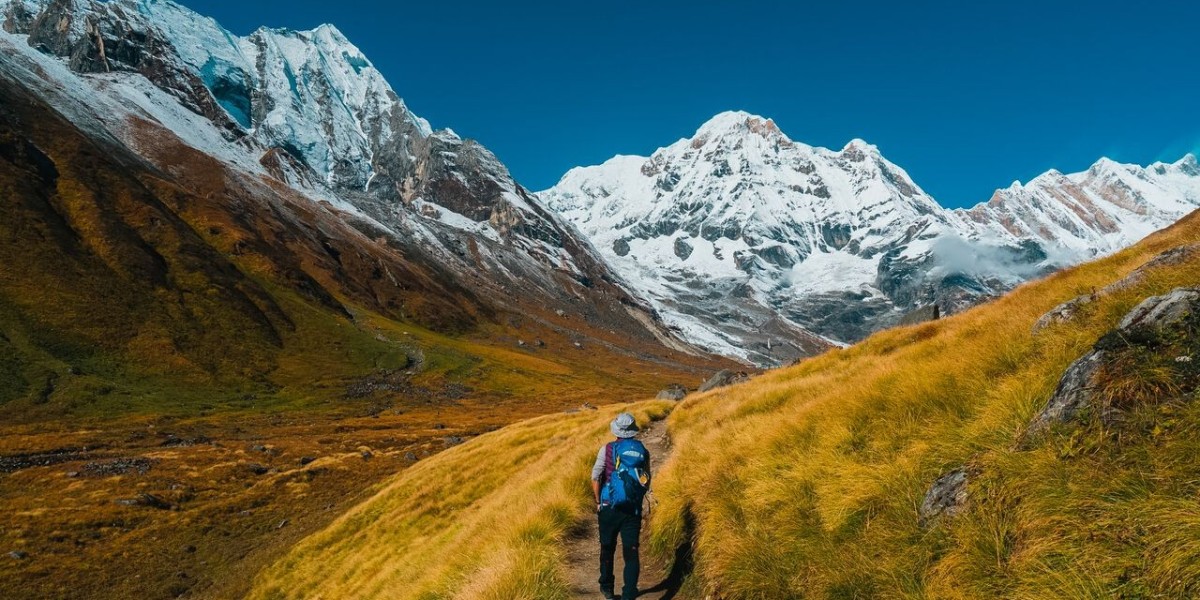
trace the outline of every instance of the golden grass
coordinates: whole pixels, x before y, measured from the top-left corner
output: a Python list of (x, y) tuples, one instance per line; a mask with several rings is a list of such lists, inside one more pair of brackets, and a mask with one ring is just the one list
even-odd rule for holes
[[(1063, 301), (1105, 286), (1162, 251), (1200, 239), (1200, 217), (1194, 216), (1122, 253), (1021, 287), (1002, 299), (941, 321), (883, 332), (858, 345), (673, 405), (659, 402), (630, 405), (641, 419), (660, 417), (676, 405), (669, 420), (675, 450), (656, 480), (656, 506), (645, 545), (664, 556), (690, 543), (696, 568), (685, 589), (702, 598), (1187, 598), (1200, 590), (1200, 403), (1187, 401), (1196, 391), (1162, 356), (1125, 354), (1103, 374), (1112, 387), (1100, 397), (1125, 412), (1126, 420), (1114, 425), (1093, 416), (1019, 443), (1064, 370), (1142, 298), (1200, 281), (1200, 263), (1156, 269), (1134, 286), (1103, 296), (1072, 321), (1034, 335), (1029, 331), (1036, 318)], [(619, 407), (590, 412), (542, 417), (497, 430), (417, 464), (325, 530), (306, 539), (256, 579), (252, 598), (565, 598), (563, 535), (588, 510), (587, 468), (609, 420)], [(968, 467), (970, 499), (964, 512), (921, 527), (916, 511), (933, 480), (959, 465)]]
[[(1200, 217), (1194, 215), (1118, 255), (1028, 284), (1001, 299), (945, 320), (882, 332), (851, 348), (832, 352), (741, 385), (687, 399), (668, 420), (676, 449), (655, 483), (660, 504), (650, 527), (650, 547), (663, 554), (692, 539), (696, 558), (695, 585), (720, 598), (1025, 598), (1194, 597), (1200, 593), (1199, 456), (1200, 409), (1193, 403), (1160, 403), (1178, 390), (1160, 361), (1131, 366), (1113, 394), (1142, 402), (1153, 395), (1159, 402), (1135, 406), (1130, 421), (1116, 432), (1095, 421), (1059, 428), (1022, 451), (1017, 443), (1026, 425), (1049, 397), (1064, 370), (1142, 298), (1200, 282), (1200, 263), (1156, 269), (1138, 285), (1103, 297), (1075, 320), (1032, 335), (1033, 321), (1057, 304), (1115, 281), (1165, 249), (1200, 240)], [(933, 480), (962, 464), (971, 467), (970, 500), (966, 512), (922, 529), (916, 511)]]
[(420, 462), (403, 472), (371, 498), (291, 550), (287, 556), (257, 577), (251, 599), (315, 598), (566, 598), (569, 592), (561, 572), (563, 535), (589, 511), (588, 472), (597, 446), (607, 438), (607, 424), (618, 411), (631, 410), (641, 423), (665, 417), (673, 403), (652, 401), (623, 406), (609, 406), (598, 410), (539, 417), (489, 433)]

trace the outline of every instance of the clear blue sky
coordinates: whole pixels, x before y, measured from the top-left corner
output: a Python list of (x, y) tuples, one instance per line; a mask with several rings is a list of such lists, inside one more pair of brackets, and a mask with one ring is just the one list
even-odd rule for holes
[(993, 190), (1051, 169), (1082, 170), (1103, 155), (1125, 162), (1175, 160), (1200, 146), (1200, 2), (1026, 2), (757, 2), (614, 1), (595, 3), (567, 0), (520, 2), (313, 0), (180, 0), (187, 6), (212, 16), (236, 34), (246, 34), (261, 25), (307, 29), (326, 21), (335, 24), (369, 57), (417, 114), (492, 148), (523, 185), (537, 191), (551, 185), (571, 166), (597, 164), (615, 154), (645, 154), (690, 134), (712, 114), (736, 108), (774, 118), (790, 138), (837, 149), (856, 136), (875, 144), (945, 206), (962, 206), (988, 199)]

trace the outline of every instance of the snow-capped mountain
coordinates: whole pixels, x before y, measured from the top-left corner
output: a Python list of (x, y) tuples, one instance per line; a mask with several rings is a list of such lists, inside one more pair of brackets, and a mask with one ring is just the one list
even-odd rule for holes
[(1103, 157), (1084, 172), (1066, 175), (1056, 170), (1048, 171), (1023, 185), (1015, 181), (1010, 187), (996, 191), (991, 199), (972, 208), (955, 211), (982, 235), (989, 234), (1014, 241), (1031, 240), (1062, 253), (1064, 262), (1076, 262), (1121, 249), (1153, 232), (1169, 225), (1200, 205), (1200, 168), (1194, 155), (1189, 154), (1174, 163), (1155, 162), (1147, 167), (1118, 163)]
[(506, 168), (485, 148), (448, 130), (434, 131), (426, 121), (413, 114), (366, 57), (335, 28), (326, 24), (308, 32), (262, 28), (243, 38), (232, 34), (213, 21), (169, 0), (0, 0), (1, 69), (93, 134), (117, 141), (164, 171), (180, 170), (179, 157), (161, 149), (164, 129), (190, 147), (251, 178), (283, 184), (411, 260), (427, 265), (436, 278), (479, 299), (491, 311), (513, 311), (575, 330), (602, 331), (606, 334), (643, 336), (676, 349), (693, 351), (663, 330), (646, 304), (628, 292), (592, 247), (511, 178)]
[(874, 146), (855, 139), (839, 150), (812, 147), (789, 139), (771, 120), (742, 112), (725, 112), (714, 117), (694, 134), (646, 157), (618, 156), (599, 166), (571, 169), (556, 186), (538, 195), (585, 233), (635, 288), (650, 298), (665, 320), (694, 342), (726, 355), (761, 363), (779, 363), (831, 343), (850, 342), (898, 321), (911, 309), (935, 303), (944, 311), (957, 311), (1029, 278), (1128, 245), (1200, 205), (1200, 176), (1191, 155), (1173, 165), (1157, 164), (1146, 169), (1102, 161), (1086, 173), (1071, 176), (1049, 173), (1028, 184), (997, 192), (992, 201), (969, 210), (945, 210)]

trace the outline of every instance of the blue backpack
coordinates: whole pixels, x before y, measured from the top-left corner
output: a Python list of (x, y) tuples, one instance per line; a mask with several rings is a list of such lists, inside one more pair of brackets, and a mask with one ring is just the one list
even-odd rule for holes
[(641, 514), (643, 500), (648, 488), (649, 479), (648, 460), (648, 453), (645, 447), (640, 441), (633, 439), (621, 439), (609, 444), (609, 449), (614, 467), (612, 473), (601, 492), (601, 503), (613, 506), (635, 514)]

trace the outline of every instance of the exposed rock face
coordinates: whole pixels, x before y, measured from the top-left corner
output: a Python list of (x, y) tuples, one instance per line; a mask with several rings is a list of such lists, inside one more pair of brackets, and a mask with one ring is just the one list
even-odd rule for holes
[(959, 513), (966, 507), (969, 497), (968, 491), (969, 475), (968, 470), (964, 467), (959, 467), (938, 478), (927, 492), (918, 511), (919, 524), (925, 528), (941, 516), (952, 517)]
[(706, 392), (715, 389), (744, 382), (749, 379), (748, 374), (742, 371), (722, 370), (716, 373), (698, 388), (698, 392)]
[[(644, 157), (618, 156), (601, 165), (572, 169), (552, 188), (538, 194), (606, 251), (619, 246), (620, 252), (608, 254), (609, 261), (687, 339), (728, 356), (764, 365), (786, 364), (796, 357), (819, 352), (837, 342), (852, 343), (879, 329), (897, 324), (905, 313), (937, 303), (943, 314), (952, 314), (1004, 292), (1023, 281), (1128, 245), (1200, 206), (1200, 172), (1192, 155), (1172, 164), (1158, 163), (1145, 168), (1102, 160), (1086, 172), (1069, 176), (1054, 172), (997, 192), (992, 200), (969, 210), (946, 210), (873, 146), (855, 139), (840, 150), (813, 147), (788, 139), (771, 120), (738, 111), (716, 115), (693, 135)], [(759, 327), (768, 321), (780, 325), (771, 333)]]
[(685, 387), (679, 384), (670, 384), (657, 394), (656, 399), (678, 401), (683, 399), (687, 395), (688, 391)]

